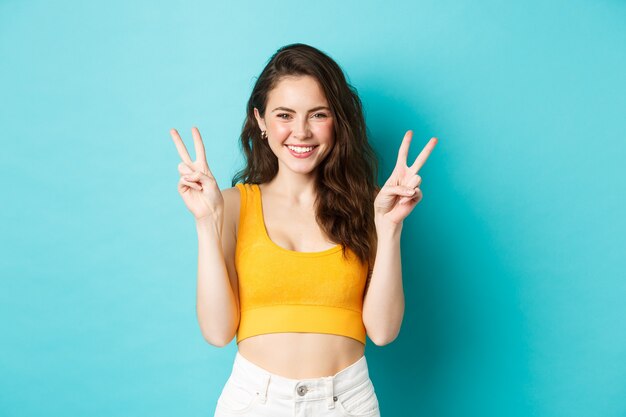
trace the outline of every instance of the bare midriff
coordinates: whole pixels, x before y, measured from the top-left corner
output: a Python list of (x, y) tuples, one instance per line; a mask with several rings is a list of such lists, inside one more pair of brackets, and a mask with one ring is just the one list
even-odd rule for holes
[(246, 359), (271, 373), (291, 379), (308, 379), (334, 375), (359, 360), (364, 355), (365, 347), (359, 340), (339, 335), (315, 333), (271, 333), (248, 337), (238, 343), (239, 353)]

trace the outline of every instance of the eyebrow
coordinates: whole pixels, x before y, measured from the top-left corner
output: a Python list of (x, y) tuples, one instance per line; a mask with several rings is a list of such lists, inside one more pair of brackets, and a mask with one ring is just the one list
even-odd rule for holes
[[(296, 111), (285, 107), (280, 106), (282, 107), (278, 107), (272, 110), (272, 112), (279, 110), (291, 112), (295, 112)], [(311, 112), (324, 109), (326, 110), (330, 110), (328, 107), (324, 106), (317, 106), (319, 107), (315, 107), (309, 110), (309, 112)]]

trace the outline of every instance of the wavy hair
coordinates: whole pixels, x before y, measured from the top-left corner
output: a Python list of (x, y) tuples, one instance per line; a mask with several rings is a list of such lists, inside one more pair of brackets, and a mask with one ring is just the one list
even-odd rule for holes
[(376, 239), (373, 202), (377, 192), (378, 159), (369, 142), (361, 101), (355, 88), (349, 84), (342, 70), (334, 60), (320, 50), (301, 42), (280, 47), (269, 60), (256, 81), (247, 104), (245, 119), (240, 137), (240, 144), (246, 159), (244, 168), (237, 172), (232, 179), (232, 186), (239, 182), (261, 184), (271, 181), (278, 173), (278, 161), (267, 142), (261, 138), (261, 130), (254, 116), (254, 107), (264, 117), (269, 95), (283, 77), (308, 75), (315, 78), (324, 92), (333, 116), (335, 143), (330, 152), (319, 165), (316, 180), (316, 219), (323, 232), (333, 241), (343, 245), (343, 256), (346, 257), (346, 248), (350, 248), (362, 262), (369, 262), (370, 274), (375, 255)]

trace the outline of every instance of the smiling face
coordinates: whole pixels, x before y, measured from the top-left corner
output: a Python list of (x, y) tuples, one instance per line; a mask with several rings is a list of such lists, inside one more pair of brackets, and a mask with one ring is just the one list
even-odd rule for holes
[(316, 79), (310, 76), (291, 76), (282, 78), (274, 89), (269, 92), (264, 118), (261, 118), (257, 108), (254, 109), (255, 117), (261, 130), (266, 130), (268, 144), (278, 159), (279, 165), (279, 171), (286, 169), (302, 174), (312, 173), (315, 169), (331, 151), (335, 141), (333, 119), (328, 102)]

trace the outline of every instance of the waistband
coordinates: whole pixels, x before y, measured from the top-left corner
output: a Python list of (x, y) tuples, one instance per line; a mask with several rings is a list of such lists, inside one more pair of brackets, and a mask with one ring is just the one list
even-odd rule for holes
[(324, 399), (328, 400), (329, 407), (333, 407), (337, 396), (350, 389), (365, 383), (369, 380), (369, 372), (365, 355), (355, 362), (334, 375), (317, 378), (303, 379), (293, 379), (274, 374), (255, 364), (247, 359), (237, 351), (235, 358), (231, 377), (241, 380), (247, 385), (254, 387), (260, 398), (261, 402), (265, 402), (268, 396), (290, 399), (297, 402)]

